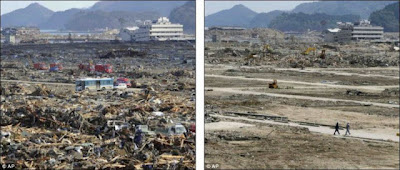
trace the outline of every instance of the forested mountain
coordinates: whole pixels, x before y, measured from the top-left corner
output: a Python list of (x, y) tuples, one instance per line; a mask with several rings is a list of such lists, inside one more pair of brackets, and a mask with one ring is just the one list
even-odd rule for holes
[(355, 22), (360, 20), (360, 17), (356, 15), (345, 15), (339, 16), (323, 14), (319, 14), (291, 13), (283, 13), (272, 20), (269, 25), (270, 28), (277, 29), (283, 31), (297, 31), (301, 32), (309, 30), (308, 29), (312, 30), (323, 31), (324, 29), (336, 27), (336, 22)]
[(194, 34), (196, 29), (196, 6), (195, 1), (189, 1), (183, 5), (172, 10), (170, 15), (169, 16), (171, 22), (174, 23), (179, 23), (183, 25), (184, 26), (184, 30), (187, 34), (188, 33)]
[(93, 10), (94, 11), (98, 10), (110, 12), (113, 11), (119, 11), (138, 12), (156, 12), (164, 16), (168, 16), (173, 9), (182, 5), (185, 4), (185, 1), (100, 1), (93, 5), (89, 10)]
[(278, 16), (285, 12), (283, 11), (282, 11), (277, 10), (266, 13), (260, 13), (257, 15), (250, 21), (249, 26), (249, 27), (254, 28), (268, 28), (269, 23), (277, 16)]
[(349, 14), (358, 15), (362, 18), (364, 19), (368, 19), (369, 15), (373, 12), (377, 10), (379, 10), (383, 8), (387, 5), (393, 3), (393, 1), (322, 1), (320, 2), (316, 2), (304, 3), (297, 6), (296, 7), (296, 8), (292, 10), (292, 12), (297, 13), (301, 12), (306, 14), (323, 13), (330, 15), (345, 15)]
[(84, 31), (98, 29), (107, 27), (111, 29), (120, 28), (128, 26), (133, 26), (138, 25), (134, 22), (137, 20), (154, 20), (161, 16), (157, 13), (151, 12), (146, 12), (138, 13), (134, 12), (118, 11), (113, 11), (109, 12), (103, 11), (97, 10), (99, 11), (81, 11), (74, 15), (72, 19), (70, 19), (65, 25), (66, 30), (79, 30)]
[(381, 26), (383, 26), (385, 32), (399, 32), (399, 24), (400, 20), (399, 15), (399, 2), (398, 2), (386, 6), (384, 9), (373, 12), (370, 16), (370, 18), (371, 24)]
[(65, 29), (65, 24), (71, 20), (75, 14), (79, 13), (80, 12), (84, 10), (74, 8), (65, 11), (55, 12), (50, 18), (46, 20), (46, 22), (40, 24), (39, 27), (43, 29)]

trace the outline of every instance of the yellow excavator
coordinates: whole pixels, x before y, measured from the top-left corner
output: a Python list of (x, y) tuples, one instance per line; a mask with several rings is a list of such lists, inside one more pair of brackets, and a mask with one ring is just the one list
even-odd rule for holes
[(300, 54), (307, 55), (311, 52), (311, 51), (316, 52), (316, 48), (314, 47), (310, 47), (308, 48)]
[(278, 80), (274, 79), (273, 82), (268, 84), (269, 86), (269, 88), (277, 89), (278, 87), (277, 81)]
[(274, 52), (273, 51), (273, 49), (267, 44), (268, 45), (264, 45), (263, 51), (270, 53)]
[[(310, 48), (306, 48), (308, 49), (304, 51), (300, 54), (304, 55), (308, 55), (311, 53), (309, 52), (314, 52), (315, 55), (317, 49), (314, 47), (308, 47)], [(325, 53), (326, 50), (324, 48), (319, 55), (318, 57), (322, 59), (325, 59), (326, 56)]]

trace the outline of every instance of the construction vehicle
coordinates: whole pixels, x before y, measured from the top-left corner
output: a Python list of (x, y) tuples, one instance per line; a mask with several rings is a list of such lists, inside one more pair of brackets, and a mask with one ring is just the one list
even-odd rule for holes
[(267, 44), (263, 46), (262, 53), (263, 55), (262, 56), (263, 58), (266, 57), (266, 54), (272, 54), (273, 52), (272, 48)]
[(251, 65), (255, 64), (256, 60), (258, 60), (260, 57), (257, 55), (253, 53), (251, 54), (245, 58), (246, 64), (250, 66)]
[(263, 50), (268, 53), (273, 53), (273, 49), (267, 44), (266, 46), (265, 44)]
[(53, 72), (54, 71), (61, 71), (63, 68), (61, 63), (52, 63), (51, 62), (49, 71)]
[(274, 79), (272, 83), (269, 83), (269, 88), (277, 89), (278, 87), (277, 82), (278, 81)]
[(34, 63), (34, 68), (38, 70), (47, 70), (48, 68), (45, 63)]
[(315, 54), (316, 48), (314, 47), (310, 47), (308, 48), (300, 54), (307, 55), (308, 55), (312, 50)]
[(112, 73), (112, 66), (109, 64), (96, 64), (95, 67), (95, 71), (97, 72), (108, 73)]

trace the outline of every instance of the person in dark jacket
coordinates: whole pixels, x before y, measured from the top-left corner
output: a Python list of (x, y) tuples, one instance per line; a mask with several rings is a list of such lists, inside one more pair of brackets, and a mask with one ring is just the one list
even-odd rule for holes
[(134, 139), (134, 143), (140, 146), (142, 142), (142, 133), (141, 129), (138, 129), (135, 134)]
[(346, 131), (345, 135), (347, 135), (347, 132), (350, 136), (351, 135), (349, 130), (350, 128), (350, 126), (348, 122), (346, 126)]
[(336, 135), (336, 131), (340, 136), (339, 129), (339, 124), (338, 121), (335, 127), (335, 130), (334, 135)]

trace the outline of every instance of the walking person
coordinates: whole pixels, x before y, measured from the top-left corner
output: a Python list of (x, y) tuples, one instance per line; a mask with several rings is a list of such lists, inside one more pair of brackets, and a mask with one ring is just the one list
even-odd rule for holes
[(340, 136), (339, 129), (339, 124), (338, 121), (335, 127), (335, 130), (334, 135), (336, 135), (336, 131)]
[(347, 132), (350, 136), (351, 135), (349, 130), (350, 128), (350, 126), (348, 122), (346, 126), (346, 131), (345, 135), (347, 135)]

